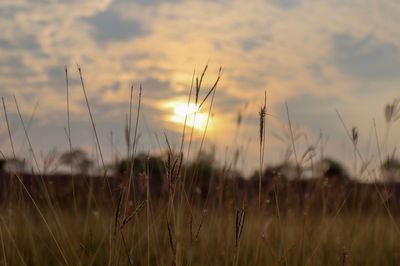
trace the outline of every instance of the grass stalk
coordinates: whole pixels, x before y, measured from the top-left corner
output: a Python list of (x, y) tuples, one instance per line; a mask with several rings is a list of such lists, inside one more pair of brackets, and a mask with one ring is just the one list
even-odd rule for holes
[(290, 116), (289, 109), (287, 103), (285, 103), (285, 105), (287, 117), (289, 128), (291, 140), (292, 147), (295, 159), (296, 165), (296, 167), (299, 167), (299, 163), (297, 153), (295, 144), (293, 131), (292, 126), (292, 124)]
[(259, 112), (259, 164), (258, 195), (258, 202), (259, 208), (261, 208), (262, 188), (262, 183), (264, 163), (265, 140), (266, 124), (265, 125), (266, 119), (265, 121), (266, 115), (266, 91), (265, 94), (264, 103)]
[[(64, 70), (65, 72), (66, 91), (66, 95), (67, 123), (67, 135), (69, 147), (69, 151), (71, 155), (72, 153), (72, 138), (71, 134), (70, 113), (70, 97), (69, 84), (68, 69), (66, 66)], [(75, 182), (75, 178), (73, 172), (73, 163), (71, 159), (70, 166), (70, 173), (72, 188), (73, 199), (74, 205), (75, 213), (77, 213), (77, 203), (76, 199)]]
[(13, 140), (10, 128), (7, 112), (6, 107), (6, 106), (3, 96), (2, 98), (3, 108), (6, 121), (7, 128), (9, 137), (10, 144), (12, 149), (13, 157), (15, 160), (16, 158), (16, 156), (14, 147)]

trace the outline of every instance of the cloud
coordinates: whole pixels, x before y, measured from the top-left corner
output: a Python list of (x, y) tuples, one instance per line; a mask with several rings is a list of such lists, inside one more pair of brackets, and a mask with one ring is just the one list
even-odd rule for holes
[(0, 37), (0, 45), (1, 49), (11, 49), (13, 47), (10, 41), (9, 41), (5, 39)]
[(169, 81), (161, 80), (154, 77), (148, 77), (142, 81), (143, 89), (143, 94), (144, 94), (151, 99), (165, 99), (172, 96), (173, 94), (173, 90)]
[[(0, 40), (0, 62), (1, 96), (18, 95), (24, 115), (29, 115), (36, 100), (40, 100), (36, 126), (38, 139), (51, 139), (52, 143), (65, 140), (63, 130), (66, 123), (59, 118), (65, 115), (65, 89), (64, 64), (69, 67), (72, 118), (77, 127), (87, 124), (86, 108), (76, 69), (76, 62), (82, 66), (89, 99), (100, 131), (105, 129), (103, 143), (108, 143), (109, 128), (120, 128), (123, 141), (123, 126), (129, 103), (129, 86), (134, 82), (136, 94), (139, 82), (143, 83), (143, 120), (148, 121), (150, 131), (162, 132), (164, 128), (171, 129), (171, 138), (180, 136), (174, 133), (177, 128), (163, 120), (164, 113), (157, 104), (177, 99), (186, 99), (193, 69), (200, 70), (209, 61), (209, 68), (204, 83), (204, 88), (209, 88), (215, 80), (219, 66), (223, 65), (223, 74), (216, 95), (214, 106), (218, 126), (212, 139), (223, 149), (233, 141), (229, 138), (237, 113), (247, 104), (246, 115), (253, 118), (252, 123), (246, 123), (246, 132), (253, 138), (257, 131), (257, 113), (263, 99), (264, 90), (268, 91), (269, 111), (286, 121), (282, 103), (287, 101), (295, 122), (315, 132), (321, 129), (330, 133), (333, 138), (341, 138), (343, 134), (336, 129), (334, 107), (344, 109), (345, 117), (355, 122), (367, 125), (368, 115), (376, 113), (382, 114), (380, 105), (396, 96), (400, 65), (400, 31), (397, 27), (399, 12), (390, 0), (381, 0), (379, 10), (361, 0), (348, 1), (344, 4), (337, 1), (285, 0), (258, 0), (247, 3), (239, 0), (203, 1), (131, 1), (127, 0), (77, 1), (43, 1), (39, 4), (24, 0), (14, 4), (0, 3), (0, 22), (2, 29)], [(91, 140), (91, 134), (84, 140), (76, 139), (76, 145), (87, 145)], [(47, 129), (52, 126), (59, 128), (60, 134)]]
[(7, 55), (1, 59), (0, 73), (0, 77), (4, 80), (8, 78), (9, 80), (12, 76), (12, 79), (18, 79), (23, 80), (34, 76), (34, 72), (29, 68), (27, 67), (23, 61), (23, 60), (22, 56), (18, 55)]
[[(159, 5), (164, 3), (168, 3), (173, 4), (181, 2), (181, 0), (135, 0), (134, 3), (137, 4), (148, 6), (151, 5)], [(115, 3), (132, 3), (132, 1), (128, 0), (116, 0)]]
[(94, 15), (83, 19), (86, 22), (92, 26), (91, 33), (96, 42), (100, 44), (107, 44), (111, 42), (118, 42), (125, 41), (131, 39), (140, 37), (146, 34), (146, 32), (143, 28), (143, 25), (138, 21), (133, 19), (129, 20), (122, 19), (119, 14), (112, 10), (105, 10)]
[(333, 63), (342, 71), (347, 74), (354, 76), (355, 78), (367, 80), (376, 79), (382, 80), (383, 79), (399, 77), (400, 73), (400, 51), (399, 47), (391, 43), (381, 41), (370, 35), (360, 38), (356, 38), (348, 34), (338, 34), (333, 36)]
[(287, 9), (294, 8), (298, 6), (300, 4), (301, 0), (271, 0), (271, 3), (280, 7), (280, 8)]
[(19, 34), (21, 35), (17, 35), (11, 40), (4, 38), (4, 36), (0, 37), (0, 49), (3, 50), (14, 50), (12, 51), (19, 50), (26, 50), (30, 51), (39, 49), (40, 47), (37, 37), (31, 34)]
[(10, 5), (0, 6), (0, 17), (9, 20), (13, 20), (18, 12), (24, 11), (28, 11), (29, 9), (30, 8), (26, 6), (16, 5), (15, 6), (11, 4)]
[(251, 52), (255, 49), (264, 47), (266, 42), (271, 41), (271, 36), (261, 37), (263, 36), (251, 36), (241, 40), (241, 45), (243, 50), (247, 52)]
[[(344, 104), (342, 100), (336, 97), (326, 97), (307, 94), (290, 97), (287, 101), (292, 122), (310, 130), (317, 136), (320, 130), (326, 135), (335, 136), (341, 135), (342, 131), (341, 125), (336, 116), (335, 109), (340, 109)], [(277, 108), (279, 117), (283, 118), (282, 121), (285, 121), (285, 117), (287, 116), (285, 106), (282, 105)]]
[(219, 112), (226, 113), (236, 113), (247, 103), (248, 103), (245, 99), (230, 95), (228, 91), (223, 88), (217, 88), (216, 95), (214, 101), (214, 109), (218, 109)]

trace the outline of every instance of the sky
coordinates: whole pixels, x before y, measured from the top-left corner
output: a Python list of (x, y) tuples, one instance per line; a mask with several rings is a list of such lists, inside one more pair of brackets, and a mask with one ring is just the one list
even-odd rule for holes
[[(318, 144), (317, 154), (336, 158), (350, 167), (353, 163), (353, 147), (337, 115), (337, 109), (349, 128), (356, 126), (359, 132), (359, 148), (365, 161), (377, 162), (379, 158), (372, 121), (376, 121), (378, 139), (384, 155), (391, 152), (398, 144), (399, 127), (395, 124), (391, 126), (387, 146), (384, 140), (387, 128), (384, 116), (384, 106), (399, 97), (400, 65), (400, 3), (392, 0), (337, 0), (191, 1), (99, 0), (93, 1), (37, 0), (33, 1), (3, 0), (0, 4), (0, 94), (5, 100), (18, 157), (29, 157), (29, 147), (19, 120), (13, 97), (15, 94), (27, 127), (32, 118), (28, 133), (35, 152), (42, 162), (52, 148), (61, 153), (69, 149), (65, 129), (67, 125), (65, 78), (64, 67), (68, 67), (70, 88), (71, 137), (73, 147), (82, 147), (95, 157), (95, 144), (84, 96), (80, 85), (77, 64), (81, 67), (100, 142), (106, 161), (126, 156), (124, 129), (129, 108), (130, 86), (134, 86), (133, 117), (137, 109), (139, 84), (143, 87), (141, 111), (138, 130), (138, 151), (160, 153), (167, 148), (165, 135), (173, 148), (179, 149), (184, 114), (193, 72), (199, 77), (206, 63), (208, 67), (200, 94), (203, 98), (218, 76), (218, 70), (222, 65), (222, 75), (217, 87), (205, 139), (204, 151), (215, 150), (217, 161), (249, 173), (258, 167), (259, 120), (258, 113), (267, 91), (267, 136), (265, 156), (266, 163), (271, 164), (282, 161), (291, 145), (286, 108), (287, 104), (296, 141), (295, 148), (299, 158), (313, 144)], [(210, 103), (210, 98), (197, 116), (194, 129), (192, 154), (199, 148)], [(11, 152), (5, 120), (2, 112), (0, 132), (0, 150), (9, 156)], [(240, 125), (236, 122), (239, 115), (242, 119)], [(289, 160), (296, 160), (292, 152)], [(235, 154), (240, 154), (235, 164)]]

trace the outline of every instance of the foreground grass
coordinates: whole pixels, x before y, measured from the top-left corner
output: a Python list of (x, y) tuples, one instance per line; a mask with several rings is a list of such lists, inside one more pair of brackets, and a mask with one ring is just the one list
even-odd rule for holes
[[(6, 265), (272, 265), (400, 265), (400, 256), (398, 194), (395, 188), (377, 185), (358, 190), (358, 186), (342, 180), (340, 182), (320, 180), (314, 185), (290, 184), (282, 179), (269, 181), (263, 190), (262, 174), (264, 165), (266, 98), (260, 110), (260, 174), (258, 178), (258, 202), (254, 202), (255, 188), (250, 183), (227, 177), (225, 169), (220, 172), (219, 179), (211, 178), (212, 174), (202, 175), (198, 165), (190, 174), (184, 164), (189, 157), (193, 131), (187, 132), (185, 120), (179, 152), (172, 150), (167, 139), (168, 157), (160, 166), (165, 169), (158, 195), (156, 187), (152, 184), (150, 162), (136, 175), (134, 171), (137, 133), (142, 90), (140, 86), (134, 136), (131, 140), (131, 123), (133, 86), (131, 92), (129, 118), (126, 129), (127, 149), (126, 182), (115, 183), (115, 178), (106, 178), (106, 167), (85, 88), (81, 71), (78, 66), (81, 83), (104, 172), (103, 179), (80, 179), (78, 186), (72, 178), (72, 190), (68, 189), (70, 183), (59, 177), (51, 180), (42, 174), (36, 158), (15, 97), (15, 102), (37, 169), (37, 174), (27, 179), (14, 174), (2, 185), (0, 205), (0, 264)], [(199, 93), (207, 65), (193, 87), (194, 73), (188, 101), (189, 106), (193, 89), (195, 105), (199, 108), (209, 99), (209, 117), (216, 88), (221, 75), (221, 67), (214, 84), (199, 102)], [(65, 68), (67, 87), (68, 140), (72, 154), (72, 146), (69, 119), (68, 75)], [(396, 117), (398, 101), (388, 108), (387, 123), (393, 123), (392, 117)], [(10, 142), (15, 159), (14, 147), (4, 100), (3, 103)], [(295, 144), (288, 107), (286, 106), (290, 134), (294, 151)], [(356, 155), (358, 135), (353, 127), (352, 141)], [(186, 156), (184, 152), (184, 143), (188, 146)], [(338, 112), (339, 117), (347, 131), (345, 123)], [(206, 195), (201, 194), (205, 187), (208, 191)], [(205, 126), (202, 142), (207, 130)]]
[[(186, 265), (275, 265), (280, 264), (299, 265), (396, 265), (400, 260), (400, 243), (396, 226), (393, 221), (383, 213), (378, 212), (366, 214), (342, 213), (338, 215), (306, 214), (301, 215), (288, 212), (279, 219), (274, 212), (248, 208), (242, 235), (236, 248), (235, 228), (236, 224), (236, 211), (228, 206), (221, 209), (204, 210), (192, 209), (192, 218), (184, 217), (180, 234), (176, 234), (182, 246), (182, 263)], [(167, 226), (165, 208), (158, 206), (152, 209), (150, 221), (147, 221), (147, 210), (143, 209), (123, 230), (123, 240), (120, 233), (114, 234), (114, 215), (105, 209), (92, 210), (88, 213), (76, 213), (71, 210), (58, 210), (54, 213), (45, 210), (45, 216), (66, 258), (68, 265), (128, 265), (130, 260), (133, 265), (171, 265), (176, 261), (173, 250), (177, 239), (170, 239)], [(36, 212), (27, 206), (4, 206), (1, 211), (1, 265), (56, 265), (65, 264), (55, 243), (43, 222)]]

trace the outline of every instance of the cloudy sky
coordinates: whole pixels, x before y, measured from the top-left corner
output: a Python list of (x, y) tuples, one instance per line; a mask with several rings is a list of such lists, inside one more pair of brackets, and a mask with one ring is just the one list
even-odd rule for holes
[[(366, 159), (377, 160), (378, 156), (371, 123), (375, 118), (381, 143), (386, 129), (383, 107), (399, 96), (400, 66), (400, 4), (392, 0), (336, 0), (192, 1), (100, 0), (94, 1), (38, 0), (32, 1), (8, 0), (0, 2), (0, 95), (4, 97), (9, 111), (11, 126), (19, 157), (29, 154), (12, 96), (16, 95), (26, 124), (32, 118), (29, 135), (39, 158), (55, 147), (59, 153), (69, 148), (64, 129), (66, 125), (66, 98), (64, 66), (68, 66), (70, 77), (72, 143), (94, 154), (94, 140), (76, 66), (81, 65), (101, 145), (107, 160), (116, 155), (123, 157), (125, 153), (124, 127), (129, 106), (130, 84), (135, 88), (135, 109), (139, 84), (143, 83), (143, 105), (139, 128), (139, 148), (144, 151), (158, 152), (166, 148), (164, 132), (177, 149), (182, 129), (179, 110), (186, 101), (193, 71), (199, 75), (206, 64), (210, 64), (204, 82), (203, 97), (217, 77), (219, 66), (223, 67), (222, 76), (215, 95), (205, 148), (215, 147), (220, 163), (232, 163), (236, 149), (240, 153), (237, 167), (248, 171), (257, 167), (258, 113), (266, 89), (268, 109), (266, 158), (268, 162), (277, 162), (283, 159), (289, 143), (285, 103), (287, 103), (295, 133), (301, 136), (296, 142), (296, 149), (299, 156), (323, 134), (322, 146), (325, 154), (349, 163), (352, 159), (352, 148), (334, 109), (339, 110), (349, 127), (357, 126), (360, 134), (359, 146)], [(3, 114), (1, 114), (0, 148), (3, 153), (10, 154), (9, 142)], [(388, 146), (391, 150), (398, 144), (395, 137), (400, 132), (396, 123), (391, 129)], [(199, 114), (194, 132), (194, 144), (200, 142), (203, 116)], [(236, 120), (239, 114), (244, 118), (239, 127)], [(199, 112), (208, 112), (206, 106)]]

